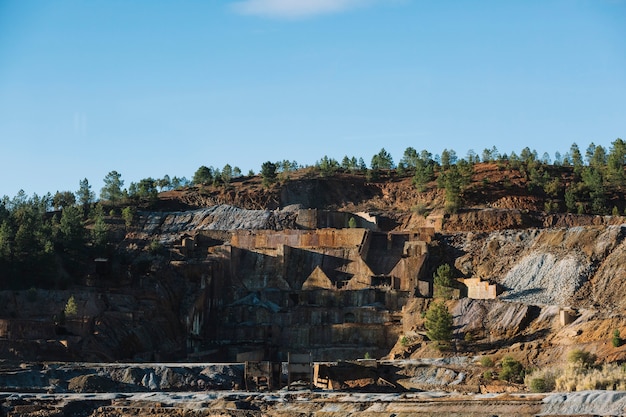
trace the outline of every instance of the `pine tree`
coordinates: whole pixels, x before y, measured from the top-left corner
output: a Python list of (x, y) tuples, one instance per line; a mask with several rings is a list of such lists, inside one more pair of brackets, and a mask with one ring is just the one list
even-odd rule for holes
[(100, 195), (101, 199), (106, 200), (113, 202), (120, 200), (124, 194), (122, 189), (124, 182), (121, 178), (121, 174), (116, 171), (111, 171), (105, 176), (104, 180), (105, 186), (101, 190)]
[(261, 170), (262, 182), (265, 187), (269, 187), (272, 184), (277, 181), (277, 166), (273, 162), (267, 161), (262, 164)]
[(66, 317), (76, 316), (78, 308), (74, 297), (75, 296), (71, 295), (67, 302), (63, 312)]
[(450, 265), (444, 264), (438, 267), (434, 275), (433, 273), (434, 294), (436, 298), (451, 299), (452, 281), (452, 271)]
[(449, 342), (452, 337), (453, 318), (444, 302), (434, 302), (429, 308), (426, 313), (425, 320), (425, 326), (427, 330), (426, 334), (430, 340), (434, 341)]

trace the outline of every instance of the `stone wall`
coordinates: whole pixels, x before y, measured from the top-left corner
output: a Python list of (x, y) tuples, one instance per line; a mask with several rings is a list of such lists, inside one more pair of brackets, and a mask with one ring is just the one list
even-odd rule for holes
[(467, 286), (467, 297), (471, 299), (497, 299), (497, 284), (491, 284), (487, 281), (483, 281), (479, 278), (469, 278), (467, 279), (461, 279), (462, 283)]
[(363, 229), (322, 229), (313, 231), (303, 230), (287, 230), (279, 232), (269, 230), (255, 231), (248, 230), (234, 231), (232, 234), (231, 245), (238, 248), (259, 250), (260, 249), (276, 249), (282, 245), (300, 248), (333, 248), (356, 247), (360, 246), (363, 242), (367, 231)]
[[(316, 360), (356, 359), (367, 351), (371, 354), (388, 350), (393, 346), (402, 330), (401, 310), (413, 293), (428, 253), (427, 242), (421, 238), (430, 239), (428, 230), (400, 233), (383, 233), (360, 229), (276, 230), (235, 230), (229, 238), (230, 245), (211, 247), (208, 255), (214, 257), (216, 264), (224, 263), (223, 272), (217, 275), (207, 263), (196, 275), (210, 275), (216, 294), (221, 294), (219, 306), (213, 302), (212, 326), (202, 326), (201, 322), (208, 322), (209, 294), (200, 293), (188, 318), (188, 334), (208, 345), (212, 343), (228, 347), (224, 360), (235, 360), (238, 353), (254, 350), (273, 352), (284, 359), (287, 352), (298, 350), (312, 351)], [(222, 246), (229, 250), (216, 250)], [(313, 211), (305, 210), (311, 216)]]

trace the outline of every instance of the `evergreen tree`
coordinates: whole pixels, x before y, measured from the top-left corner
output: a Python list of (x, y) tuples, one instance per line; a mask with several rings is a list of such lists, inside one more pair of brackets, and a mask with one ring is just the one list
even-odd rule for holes
[(586, 167), (582, 172), (582, 176), (583, 182), (589, 191), (589, 196), (591, 200), (592, 211), (597, 214), (604, 214), (606, 211), (606, 192), (603, 183), (601, 172), (594, 167)]
[(79, 181), (79, 189), (76, 193), (77, 198), (80, 205), (82, 205), (84, 210), (87, 210), (91, 203), (93, 203), (95, 199), (95, 193), (91, 190), (91, 186), (86, 178), (82, 179), (84, 180)]
[(125, 223), (126, 228), (128, 229), (132, 226), (135, 214), (135, 211), (133, 207), (128, 206), (123, 208), (121, 214), (123, 219)]
[(339, 163), (335, 159), (324, 156), (321, 160), (316, 163), (316, 167), (320, 170), (321, 176), (325, 177), (328, 176), (332, 176), (336, 172), (339, 167)]
[(585, 154), (585, 158), (589, 166), (593, 165), (593, 156), (595, 152), (596, 146), (592, 141), (589, 146), (587, 148)]
[(223, 168), (221, 172), (221, 178), (225, 185), (229, 184), (233, 177), (233, 170), (230, 164), (227, 163)]
[(426, 313), (425, 318), (426, 335), (430, 340), (434, 341), (449, 342), (452, 337), (453, 318), (444, 302), (433, 302), (430, 306)]
[(469, 149), (466, 156), (467, 161), (471, 164), (474, 164), (480, 162), (480, 158), (473, 149)]
[(62, 213), (59, 225), (59, 233), (60, 243), (66, 248), (71, 249), (75, 249), (84, 243), (85, 234), (85, 230), (83, 222), (83, 216), (82, 209), (74, 206), (71, 206), (64, 209)]
[(268, 161), (263, 163), (261, 169), (261, 173), (263, 185), (267, 187), (276, 182), (277, 178), (277, 165), (269, 161)]
[(98, 213), (95, 218), (94, 226), (91, 232), (92, 242), (93, 246), (99, 253), (103, 253), (107, 243), (108, 239), (108, 227), (105, 221), (102, 213)]
[(391, 154), (382, 148), (379, 153), (373, 156), (371, 162), (371, 170), (391, 170), (394, 166), (393, 160)]
[(602, 146), (599, 145), (595, 147), (594, 152), (592, 156), (590, 161), (590, 165), (596, 168), (596, 169), (603, 170), (607, 162), (607, 156), (606, 149)]
[(160, 191), (167, 190), (171, 190), (172, 188), (170, 176), (166, 174), (162, 179), (158, 179), (157, 182), (157, 186), (159, 187)]
[(57, 191), (52, 199), (52, 203), (53, 207), (57, 210), (76, 204), (76, 199), (75, 195), (71, 191), (67, 191), (61, 192)]
[(73, 295), (71, 295), (67, 302), (65, 307), (63, 311), (65, 317), (71, 317), (77, 315), (78, 309), (75, 299)]
[(155, 200), (158, 198), (157, 183), (153, 178), (145, 178), (140, 180), (137, 186), (137, 193), (136, 193), (138, 197), (150, 200)]
[(104, 186), (101, 190), (100, 195), (101, 199), (113, 202), (119, 201), (124, 195), (122, 188), (124, 183), (121, 179), (121, 174), (116, 171), (111, 171), (105, 176), (104, 181)]
[(570, 148), (570, 153), (571, 163), (574, 168), (574, 172), (579, 178), (582, 173), (582, 169), (584, 165), (583, 162), (582, 155), (577, 144), (573, 143)]
[(434, 179), (434, 165), (430, 159), (430, 162), (426, 162), (422, 159), (418, 159), (415, 167), (415, 171), (413, 179), (413, 183), (419, 192), (423, 192), (426, 188), (426, 184)]
[(351, 169), (351, 162), (350, 157), (349, 159), (347, 155), (345, 155), (342, 160), (341, 164), (341, 168), (345, 169), (343, 170), (347, 170)]
[(438, 267), (436, 271), (433, 275), (434, 295), (436, 298), (450, 299), (452, 294), (452, 281), (453, 277), (451, 268), (449, 264), (443, 264)]
[(413, 148), (411, 147), (407, 147), (404, 152), (403, 156), (400, 162), (402, 164), (407, 168), (416, 168), (419, 158), (417, 151)]
[(622, 139), (618, 138), (612, 144), (607, 160), (607, 179), (611, 185), (618, 186), (623, 186), (625, 182), (626, 178), (624, 171), (624, 167), (626, 164), (626, 143)]
[(441, 173), (438, 179), (439, 186), (445, 189), (445, 209), (447, 213), (454, 213), (461, 207), (461, 190), (463, 179), (456, 165), (451, 165), (449, 169), (445, 172)]
[(203, 165), (196, 170), (192, 179), (192, 183), (195, 185), (205, 185), (209, 184), (213, 182), (214, 174), (212, 169)]
[(440, 163), (443, 170), (448, 170), (451, 164), (449, 151), (446, 149), (444, 149), (441, 154), (440, 159)]
[(0, 261), (5, 261), (9, 262), (12, 261), (14, 233), (10, 225), (8, 220), (4, 220), (0, 225)]

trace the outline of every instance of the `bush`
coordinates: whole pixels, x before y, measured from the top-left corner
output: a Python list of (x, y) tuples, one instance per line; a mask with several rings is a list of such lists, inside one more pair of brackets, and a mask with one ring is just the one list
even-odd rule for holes
[(162, 250), (163, 246), (158, 240), (155, 240), (151, 241), (148, 247), (149, 252), (154, 255), (158, 254), (161, 250)]
[(74, 296), (72, 294), (68, 300), (66, 304), (63, 312), (66, 317), (76, 316), (77, 312), (77, 304), (76, 304)]
[(579, 349), (575, 349), (570, 351), (568, 355), (568, 362), (573, 365), (575, 365), (584, 368), (588, 368), (592, 367), (595, 362), (597, 358), (595, 355), (587, 351)]
[(612, 343), (613, 347), (620, 347), (623, 343), (623, 341), (621, 337), (620, 332), (618, 329), (615, 329), (613, 333), (612, 339)]
[(423, 203), (417, 203), (416, 205), (412, 207), (412, 211), (418, 215), (422, 216), (427, 217), (427, 216), (429, 212), (427, 205)]
[(484, 356), (480, 358), (480, 362), (482, 366), (487, 367), (491, 367), (495, 364), (494, 363), (491, 357), (487, 356)]
[(556, 390), (561, 391), (605, 390), (626, 390), (626, 375), (622, 367), (616, 364), (607, 364), (597, 370), (593, 368), (589, 369), (570, 365), (556, 380)]
[(507, 356), (502, 359), (502, 368), (499, 374), (499, 379), (510, 382), (521, 382), (524, 377), (524, 370), (521, 363), (510, 356)]
[(530, 381), (529, 387), (531, 392), (537, 393), (541, 393), (550, 391), (548, 388), (545, 378), (537, 377), (539, 378), (532, 378)]
[(493, 379), (493, 375), (492, 371), (485, 371), (483, 374), (483, 379), (487, 380), (491, 380)]
[(549, 392), (555, 390), (556, 386), (556, 381), (563, 373), (563, 368), (554, 368), (550, 367), (532, 371), (532, 373), (528, 373), (525, 377), (524, 382), (531, 392)]

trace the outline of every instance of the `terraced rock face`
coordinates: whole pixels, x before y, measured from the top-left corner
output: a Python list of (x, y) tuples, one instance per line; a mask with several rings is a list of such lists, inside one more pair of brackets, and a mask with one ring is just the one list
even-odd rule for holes
[(613, 293), (624, 287), (624, 274), (622, 266), (624, 259), (624, 238), (626, 234), (626, 226), (578, 226), (570, 228), (537, 229), (455, 234), (446, 236), (445, 240), (452, 249), (460, 254), (455, 260), (455, 266), (463, 274), (482, 277), (501, 284), (503, 288), (501, 299), (535, 305), (552, 305), (580, 307), (589, 307), (601, 300), (604, 308), (621, 308), (624, 301)]

